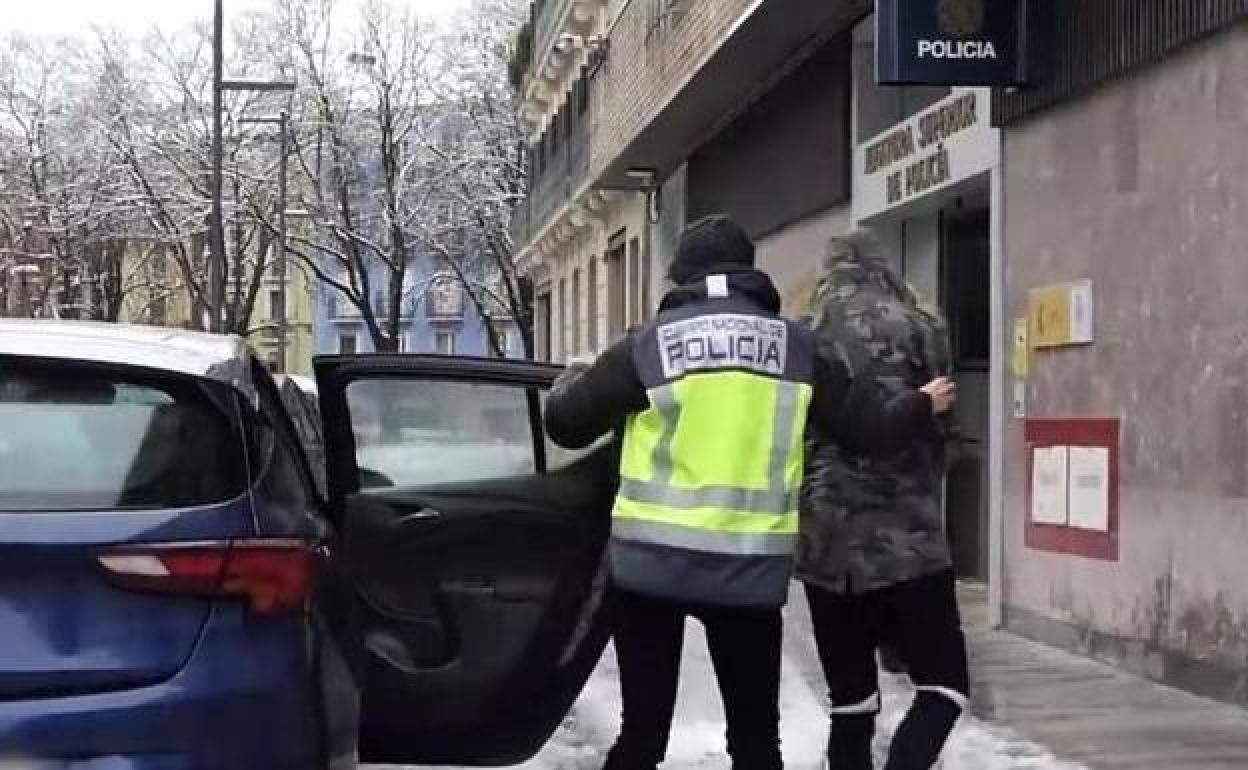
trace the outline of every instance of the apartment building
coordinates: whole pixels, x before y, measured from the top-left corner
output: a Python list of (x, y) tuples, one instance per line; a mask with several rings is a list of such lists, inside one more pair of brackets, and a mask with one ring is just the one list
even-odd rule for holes
[(524, 116), (530, 125), (532, 193), (515, 226), (521, 264), (536, 286), (538, 353), (557, 361), (600, 350), (624, 330), (649, 318), (665, 288), (665, 267), (683, 224), (706, 214), (725, 210), (741, 219), (759, 241), (762, 263), (776, 272), (790, 303), (799, 303), (815, 279), (809, 262), (790, 258), (819, 251), (821, 239), (846, 228), (851, 188), (849, 22), (871, 7), (867, 2), (808, 3), (797, 0), (546, 0), (533, 4), (534, 56), (524, 87)]
[(262, 279), (262, 286), (253, 309), (251, 327), (255, 330), (249, 339), (251, 345), (274, 372), (311, 376), (312, 372), (312, 358), (314, 354), (314, 304), (318, 283), (316, 277), (296, 259), (290, 258), (284, 273), (271, 266)]
[[(486, 323), (468, 298), (460, 278), (434, 258), (416, 254), (410, 258), (407, 269), (407, 285), (399, 320), (398, 352), (490, 357), (497, 356), (519, 357), (524, 353), (519, 328), (502, 309)], [(374, 352), (373, 340), (359, 307), (332, 286), (323, 282), (314, 282), (311, 291), (313, 337), (311, 344), (314, 354)], [(373, 291), (371, 306), (375, 317), (384, 318), (388, 308), (386, 294), (389, 276), (385, 265), (378, 261), (369, 264)], [(471, 274), (468, 279), (477, 281), (475, 288), (480, 293), (483, 279)], [(327, 265), (326, 271), (341, 270), (341, 265)], [(345, 282), (346, 276), (340, 273), (338, 279)]]
[(523, 265), (539, 289), (539, 350), (552, 361), (598, 351), (626, 327), (647, 317), (664, 290), (664, 269), (683, 224), (718, 210), (738, 217), (759, 243), (760, 263), (778, 279), (788, 315), (800, 315), (818, 274), (827, 238), (857, 227), (876, 232), (905, 279), (950, 319), (964, 439), (946, 487), (946, 518), (960, 576), (988, 584), (994, 619), (1005, 627), (1197, 692), (1248, 706), (1248, 603), (1242, 554), (1248, 545), (1247, 320), (1242, 301), (1248, 166), (1248, 0), (1053, 0), (1052, 78), (1013, 89), (877, 85), (874, 3), (851, 0), (548, 0), (534, 5), (535, 50), (524, 103), (533, 141), (534, 193), (515, 230)]
[(0, 316), (27, 317), (51, 317), (56, 295), (56, 265), (52, 237), (53, 229), (46, 209), (35, 206), (6, 206), (0, 213)]

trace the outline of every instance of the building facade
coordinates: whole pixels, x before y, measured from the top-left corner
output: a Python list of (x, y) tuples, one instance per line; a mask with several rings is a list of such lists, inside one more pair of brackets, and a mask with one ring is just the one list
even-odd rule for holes
[(595, 352), (643, 318), (650, 304), (640, 276), (651, 252), (642, 235), (648, 231), (644, 195), (637, 184), (610, 190), (593, 182), (591, 137), (595, 136), (591, 90), (604, 60), (612, 14), (620, 13), (619, 3), (604, 1), (543, 0), (532, 5), (533, 63), (524, 83), (522, 114), (530, 129), (530, 196), (517, 213), (514, 237), (520, 245), (519, 261), (535, 288), (534, 344), (538, 359), (560, 361)]
[(1237, 297), (1248, 284), (1243, 252), (1248, 194), (1248, 1), (1056, 0), (1055, 76), (1041, 84), (1009, 90), (879, 86), (875, 78), (873, 3), (848, 0), (811, 3), (794, 0), (547, 0), (534, 6), (535, 50), (525, 95), (533, 142), (534, 192), (515, 232), (522, 265), (538, 286), (539, 352), (553, 361), (594, 353), (654, 310), (677, 237), (685, 223), (721, 210), (737, 217), (757, 240), (761, 265), (776, 277), (791, 317), (805, 310), (829, 237), (860, 228), (875, 232), (904, 279), (950, 320), (963, 440), (945, 487), (946, 522), (960, 577), (987, 584), (994, 621), (1004, 627), (1206, 695), (1248, 705), (1248, 591), (1242, 554), (1248, 549), (1248, 317)]
[(998, 396), (1004, 405), (1002, 577), (1003, 622), (1011, 629), (1209, 696), (1248, 706), (1248, 435), (1248, 313), (1241, 298), (1248, 281), (1243, 245), (1248, 237), (1248, 19), (1248, 2), (1059, 2), (1057, 77), (1049, 84), (1000, 96), (994, 110), (1004, 136), (1000, 197), (1001, 311), (996, 333), (1017, 325), (1031, 334)]
[[(409, 261), (400, 330), (399, 353), (429, 353), (492, 357), (501, 354), (510, 357), (523, 357), (523, 347), (516, 324), (501, 314), (486, 323), (464, 292), (460, 279), (450, 270), (439, 268), (433, 259), (415, 256)], [(319, 354), (376, 352), (372, 337), (359, 308), (328, 283), (315, 281), (310, 294), (312, 301), (313, 353)], [(379, 317), (384, 317), (387, 308), (385, 292), (390, 277), (379, 260), (373, 266), (371, 281), (373, 287), (372, 310)]]
[[(316, 293), (316, 277), (296, 259), (290, 258), (283, 278), (278, 270), (270, 268), (262, 280), (262, 286), (253, 311), (252, 327), (256, 329), (249, 341), (260, 357), (267, 362), (273, 371), (308, 376), (312, 375), (312, 358), (314, 354), (314, 305)], [(286, 341), (282, 345), (283, 326)]]
[(759, 241), (761, 262), (775, 272), (791, 305), (800, 304), (813, 288), (815, 261), (799, 259), (821, 249), (824, 238), (845, 230), (850, 217), (850, 22), (871, 7), (869, 2), (808, 3), (797, 0), (547, 0), (533, 5), (534, 59), (524, 86), (524, 116), (531, 126), (531, 196), (515, 227), (521, 265), (537, 287), (537, 347), (541, 357), (558, 361), (598, 352), (627, 329), (649, 318), (666, 287), (665, 268), (683, 225), (706, 214), (725, 211), (738, 217)]
[(57, 293), (57, 261), (54, 254), (53, 237), (54, 232), (46, 209), (36, 206), (12, 205), (0, 210), (0, 316), (21, 317), (52, 317)]

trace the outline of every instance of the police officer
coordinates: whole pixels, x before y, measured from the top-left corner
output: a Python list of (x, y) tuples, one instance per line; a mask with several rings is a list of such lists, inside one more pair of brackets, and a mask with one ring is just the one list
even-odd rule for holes
[(726, 712), (728, 751), (737, 770), (781, 769), (778, 702), (782, 633), (781, 607), (787, 598), (798, 525), (796, 499), (803, 472), (803, 437), (809, 412), (830, 434), (871, 448), (892, 448), (950, 404), (952, 385), (943, 380), (900, 394), (879, 406), (857, 395), (842, 364), (818, 358), (810, 331), (779, 318), (780, 298), (769, 277), (754, 268), (755, 247), (743, 230), (727, 216), (712, 216), (686, 229), (668, 273), (675, 287), (663, 298), (657, 318), (611, 347), (588, 368), (569, 370), (556, 385), (547, 404), (546, 423), (550, 438), (565, 447), (580, 448), (622, 425), (623, 445), (609, 556), (615, 617), (614, 641), (620, 668), (623, 705), (622, 730), (605, 766), (614, 770), (652, 770), (665, 758), (675, 700), (685, 618), (691, 614), (703, 623)]
[[(806, 585), (819, 652), (829, 687), (832, 707), (828, 753), (830, 770), (872, 770), (872, 744), (880, 701), (876, 653), (883, 646), (894, 652), (919, 690), (893, 742), (885, 770), (929, 770), (937, 760), (952, 729), (967, 704), (969, 682), (966, 649), (959, 618), (950, 549), (944, 535), (941, 493), (946, 447), (953, 434), (949, 415), (928, 421), (915, 440), (888, 457), (865, 457), (816, 429), (807, 455), (809, 470), (802, 496), (797, 575)], [(882, 390), (905, 390), (951, 370), (948, 334), (940, 315), (922, 306), (912, 291), (887, 267), (870, 237), (864, 234), (832, 241), (814, 305), (813, 322), (818, 348), (841, 357), (860, 385), (873, 380)]]

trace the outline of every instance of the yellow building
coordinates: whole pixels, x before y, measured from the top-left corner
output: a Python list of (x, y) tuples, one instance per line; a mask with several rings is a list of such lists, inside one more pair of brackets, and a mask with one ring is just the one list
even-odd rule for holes
[[(169, 251), (157, 242), (131, 239), (126, 246), (121, 273), (124, 296), (118, 322), (184, 328), (202, 328), (203, 319), (195, 318), (189, 289), (182, 271)], [(289, 373), (310, 375), (313, 346), (312, 325), (313, 277), (293, 258), (289, 264), (285, 294), (286, 314), (286, 366), (282, 366), (280, 360), (279, 330), (282, 316), (280, 282), (274, 269), (266, 275), (251, 314), (249, 342), (259, 356), (276, 371), (284, 369)]]
[(286, 330), (286, 355), (285, 367), (281, 362), (279, 329), (281, 325), (283, 292), (278, 278), (272, 274), (265, 277), (263, 287), (253, 312), (251, 327), (259, 330), (250, 336), (250, 344), (274, 371), (294, 374), (311, 375), (313, 347), (313, 292), (315, 277), (293, 258), (288, 265), (285, 294)]
[(198, 328), (198, 319), (192, 319), (193, 306), (183, 273), (168, 248), (157, 241), (138, 238), (127, 239), (122, 256), (122, 267), (120, 272), (122, 299), (118, 322), (184, 328)]

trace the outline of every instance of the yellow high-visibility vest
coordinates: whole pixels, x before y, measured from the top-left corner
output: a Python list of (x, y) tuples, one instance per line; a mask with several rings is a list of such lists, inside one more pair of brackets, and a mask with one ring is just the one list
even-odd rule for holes
[(797, 502), (803, 473), (804, 432), (812, 395), (813, 343), (799, 326), (758, 312), (704, 312), (735, 309), (713, 304), (706, 308), (693, 307), (674, 319), (662, 319), (641, 333), (634, 355), (648, 393), (650, 408), (631, 417), (626, 424), (620, 470), (621, 483), (613, 512), (611, 556), (613, 578), (623, 589), (685, 601), (732, 606), (779, 606), (786, 600), (798, 530)]

